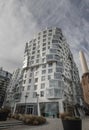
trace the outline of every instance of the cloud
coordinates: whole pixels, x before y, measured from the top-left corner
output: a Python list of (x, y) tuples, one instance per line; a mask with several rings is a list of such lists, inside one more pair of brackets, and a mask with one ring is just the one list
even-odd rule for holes
[(72, 52), (74, 56), (75, 61), (80, 71), (80, 75), (82, 74), (81, 71), (80, 63), (79, 58), (79, 50), (83, 50), (85, 53), (88, 64), (89, 62), (88, 55), (89, 45), (89, 20), (88, 15), (89, 17), (89, 1), (87, 0), (46, 0), (6, 0), (0, 0), (0, 50), (0, 60), (1, 66), (2, 66), (12, 72), (15, 68), (15, 67), (19, 67), (22, 66), (23, 55), (25, 44), (28, 41), (32, 38), (35, 33), (46, 27), (52, 26), (56, 26), (63, 29), (63, 34), (64, 34), (67, 40), (67, 42), (70, 46)]

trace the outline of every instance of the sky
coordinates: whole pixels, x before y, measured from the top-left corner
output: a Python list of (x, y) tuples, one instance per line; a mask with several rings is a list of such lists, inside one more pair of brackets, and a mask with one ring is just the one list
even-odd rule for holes
[(63, 34), (66, 38), (67, 42), (70, 46), (70, 48), (74, 57), (74, 59), (78, 67), (80, 76), (82, 75), (81, 64), (80, 66), (79, 56), (79, 52), (80, 50), (84, 51), (88, 65), (89, 66), (89, 15), (89, 0), (0, 0), (0, 66), (4, 69), (12, 73), (16, 68), (21, 67), (22, 67), (24, 53), (25, 43), (31, 40), (32, 37), (38, 32), (47, 27), (58, 27), (62, 29)]

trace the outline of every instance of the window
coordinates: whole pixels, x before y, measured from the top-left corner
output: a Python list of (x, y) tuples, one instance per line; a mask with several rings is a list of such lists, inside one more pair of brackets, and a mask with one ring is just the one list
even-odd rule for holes
[(42, 51), (45, 51), (46, 49), (46, 47), (42, 48)]
[(32, 55), (31, 60), (34, 59), (34, 55), (33, 57)]
[(48, 80), (50, 80), (51, 79), (51, 75), (48, 75)]
[(52, 33), (49, 33), (48, 36), (52, 36)]
[(61, 74), (59, 73), (54, 73), (54, 78), (57, 79), (61, 79)]
[(34, 85), (34, 90), (37, 90), (37, 85)]
[(46, 72), (46, 70), (42, 70), (42, 74), (45, 74)]
[(27, 74), (25, 74), (25, 79), (27, 76)]
[(24, 85), (22, 88), (22, 91), (24, 91)]
[(38, 82), (38, 78), (35, 78), (35, 82)]
[(30, 73), (30, 77), (32, 77), (32, 73)]
[(49, 86), (55, 88), (59, 86), (58, 83), (59, 82), (55, 80), (51, 80), (49, 83)]
[(34, 46), (36, 46), (35, 42), (33, 45)]
[(48, 46), (48, 49), (50, 49), (50, 46)]
[(45, 58), (42, 58), (42, 62), (44, 63), (45, 62)]
[(39, 41), (40, 37), (40, 35), (38, 38)]
[(41, 89), (45, 88), (45, 83), (42, 83), (41, 85)]
[(40, 50), (38, 50), (37, 53), (40, 53)]
[(52, 32), (52, 29), (50, 29), (49, 32)]
[(43, 31), (44, 35), (47, 31), (45, 31), (47, 30)]
[(37, 47), (33, 47), (33, 50), (37, 49), (35, 48)]
[(35, 54), (35, 51), (32, 51), (32, 54)]
[(43, 43), (43, 46), (46, 46), (46, 43)]
[(41, 56), (38, 54), (37, 57), (38, 58)]
[(33, 61), (29, 62), (32, 64), (35, 62)]
[(26, 80), (23, 80), (24, 85), (26, 82)]
[(42, 56), (45, 56), (45, 53), (42, 53)]
[(43, 42), (47, 41), (45, 40), (47, 39), (43, 39)]
[(43, 38), (47, 37), (45, 36), (47, 35), (43, 35)]
[[(58, 72), (63, 73), (63, 68), (56, 68), (56, 72)], [(67, 69), (64, 70), (67, 71)]]
[(48, 45), (50, 45), (50, 42), (48, 42)]
[(38, 60), (37, 58), (36, 63), (39, 63), (39, 59)]
[(52, 73), (52, 69), (50, 69), (49, 68), (48, 73)]
[(27, 88), (27, 90), (30, 90), (30, 86), (31, 88), (30, 84)]
[(33, 98), (36, 98), (37, 96), (37, 92), (33, 92)]
[(39, 68), (39, 66), (36, 66), (36, 70), (40, 69)]
[(46, 64), (44, 64), (43, 63), (42, 68), (46, 68)]
[(29, 79), (29, 83), (31, 83), (31, 79)]
[(33, 71), (33, 68), (29, 69), (32, 71)]
[(41, 79), (41, 81), (44, 81), (45, 80), (45, 76), (42, 76)]
[(54, 64), (50, 63), (49, 62), (48, 67), (52, 67), (52, 65)]
[(44, 91), (40, 91), (40, 97), (44, 97)]

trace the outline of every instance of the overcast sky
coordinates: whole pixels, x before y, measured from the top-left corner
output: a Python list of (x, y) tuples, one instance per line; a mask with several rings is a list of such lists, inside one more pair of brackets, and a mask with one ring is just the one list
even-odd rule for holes
[(66, 38), (74, 57), (76, 63), (79, 69), (80, 74), (82, 74), (81, 71), (80, 63), (79, 58), (79, 50), (83, 50), (85, 53), (85, 55), (89, 66), (89, 16), (89, 0), (0, 0), (0, 66), (1, 66), (6, 70), (10, 71), (11, 72), (17, 68), (22, 66), (24, 51), (26, 41), (30, 41), (34, 34), (47, 27), (54, 26), (52, 27), (56, 26), (62, 29), (63, 33)]

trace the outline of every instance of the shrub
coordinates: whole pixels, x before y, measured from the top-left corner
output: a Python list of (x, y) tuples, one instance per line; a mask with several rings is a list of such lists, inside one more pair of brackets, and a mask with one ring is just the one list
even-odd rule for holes
[(8, 116), (9, 112), (10, 114), (10, 109), (3, 107), (5, 108), (1, 108), (0, 111), (0, 120), (6, 120)]
[(29, 115), (24, 115), (24, 120), (23, 120), (25, 124), (34, 125), (38, 125), (46, 123), (46, 119), (45, 118), (41, 116)]

